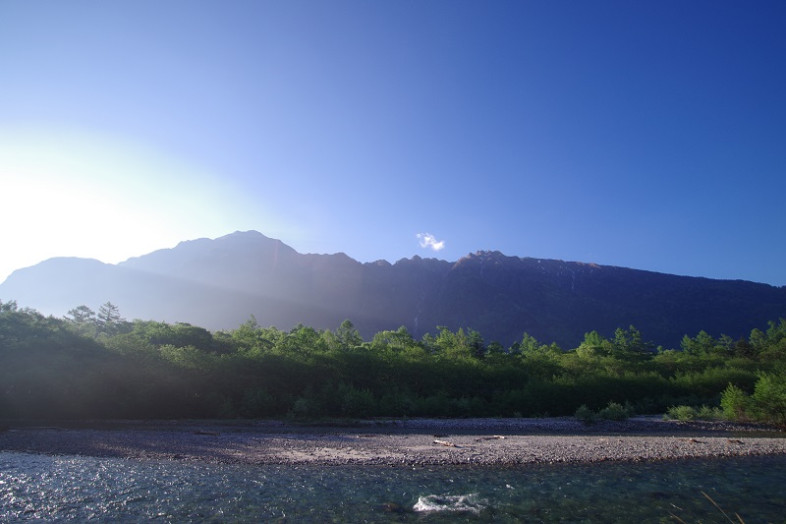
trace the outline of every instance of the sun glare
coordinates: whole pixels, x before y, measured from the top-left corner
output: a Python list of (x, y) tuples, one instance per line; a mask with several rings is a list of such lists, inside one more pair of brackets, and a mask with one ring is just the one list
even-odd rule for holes
[(0, 175), (2, 179), (0, 202), (7, 225), (0, 233), (0, 242), (5, 245), (24, 246), (13, 253), (5, 253), (0, 266), (0, 281), (15, 269), (36, 263), (53, 256), (76, 256), (93, 258), (113, 263), (157, 249), (171, 246), (184, 239), (228, 233), (235, 229), (238, 200), (231, 189), (216, 177), (137, 144), (130, 145), (100, 137), (74, 133), (20, 132), (0, 131)]

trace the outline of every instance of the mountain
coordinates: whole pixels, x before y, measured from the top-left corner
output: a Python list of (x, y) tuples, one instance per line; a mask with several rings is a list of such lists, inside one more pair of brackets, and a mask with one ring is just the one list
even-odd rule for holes
[(453, 262), (417, 257), (390, 262), (360, 263), (342, 253), (328, 255), (300, 254), (286, 244), (253, 231), (235, 233), (216, 239), (198, 239), (113, 265), (87, 259), (55, 258), (15, 272), (0, 287), (0, 299), (60, 316), (82, 303), (94, 309), (108, 300), (119, 306), (122, 316), (171, 322), (182, 321), (213, 329), (234, 329), (253, 315), (261, 325), (288, 329), (300, 323), (320, 329), (337, 327), (344, 319), (351, 319), (364, 337), (403, 325), (417, 338), (439, 326), (474, 328), (488, 341), (496, 340), (508, 346), (527, 332), (543, 342), (556, 342), (565, 348), (574, 348), (591, 329), (609, 337), (617, 327), (636, 326), (647, 339), (668, 347), (678, 347), (681, 336), (704, 330), (716, 336), (725, 333), (735, 338), (748, 335), (751, 329), (786, 316), (786, 289), (757, 283), (679, 276), (610, 266), (508, 256), (498, 252), (479, 251)]

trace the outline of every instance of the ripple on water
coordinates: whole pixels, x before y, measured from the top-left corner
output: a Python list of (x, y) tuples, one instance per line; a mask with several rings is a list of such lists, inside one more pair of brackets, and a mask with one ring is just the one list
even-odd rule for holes
[(434, 495), (420, 496), (412, 509), (416, 512), (423, 512), (427, 513), (434, 512), (464, 512), (478, 514), (489, 505), (487, 500), (479, 499), (477, 494), (459, 495)]
[(596, 522), (669, 520), (672, 513), (687, 522), (718, 520), (719, 512), (701, 493), (707, 493), (730, 514), (738, 513), (748, 522), (781, 521), (786, 501), (786, 457), (760, 457), (656, 463), (501, 467), (383, 467), (255, 466), (40, 455), (0, 452), (0, 521), (59, 520), (217, 522), (287, 519), (291, 521), (450, 522), (458, 520), (485, 521)]

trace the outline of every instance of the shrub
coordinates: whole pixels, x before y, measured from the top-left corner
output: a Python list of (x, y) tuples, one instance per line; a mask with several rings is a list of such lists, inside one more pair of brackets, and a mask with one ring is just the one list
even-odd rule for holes
[(591, 424), (599, 420), (623, 421), (628, 419), (634, 412), (632, 405), (627, 402), (624, 406), (616, 402), (610, 401), (606, 407), (595, 413), (585, 405), (580, 406), (575, 413), (575, 417), (582, 422), (586, 424)]
[(413, 410), (413, 402), (409, 394), (397, 391), (392, 391), (384, 394), (379, 400), (379, 413), (384, 416), (402, 417), (411, 414)]
[(701, 420), (719, 420), (724, 418), (722, 409), (718, 407), (713, 407), (702, 405), (698, 410), (697, 414), (697, 418)]
[(292, 416), (299, 418), (313, 416), (315, 412), (315, 407), (312, 401), (308, 398), (300, 397), (294, 403), (290, 412)]
[(775, 424), (779, 426), (786, 426), (786, 379), (769, 374), (765, 374), (760, 377), (755, 386), (754, 392), (751, 397), (757, 418), (764, 422)]
[(276, 403), (274, 398), (264, 389), (249, 389), (244, 392), (240, 402), (239, 415), (246, 418), (251, 418), (273, 416), (276, 412)]
[(665, 418), (672, 420), (676, 420), (680, 421), (685, 422), (693, 420), (697, 417), (697, 413), (696, 409), (691, 406), (683, 405), (669, 407)]
[(678, 405), (669, 407), (664, 418), (674, 420), (685, 422), (693, 420), (715, 420), (723, 418), (723, 413), (720, 408), (703, 405), (698, 408), (686, 405)]
[(725, 418), (735, 421), (747, 420), (751, 405), (750, 397), (740, 388), (730, 383), (722, 394), (720, 403), (722, 412)]
[(596, 422), (597, 418), (597, 414), (590, 409), (586, 405), (582, 405), (575, 411), (575, 418), (586, 425), (590, 425)]
[(599, 411), (598, 416), (602, 419), (606, 420), (619, 421), (627, 420), (632, 413), (632, 409), (630, 405), (623, 406), (623, 405), (612, 401), (604, 408)]
[(724, 416), (731, 420), (744, 421), (753, 418), (759, 421), (786, 427), (786, 379), (770, 374), (762, 374), (755, 385), (753, 395), (747, 395), (743, 390), (732, 384), (728, 385), (721, 398), (721, 405)]
[(342, 399), (341, 406), (342, 415), (352, 417), (368, 417), (374, 414), (376, 407), (376, 403), (371, 391), (364, 389), (357, 389), (351, 386), (340, 385), (339, 390)]

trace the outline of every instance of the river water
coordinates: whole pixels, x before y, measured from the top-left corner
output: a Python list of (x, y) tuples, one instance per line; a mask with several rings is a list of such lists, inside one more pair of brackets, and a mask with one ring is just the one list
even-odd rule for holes
[(737, 513), (747, 522), (783, 522), (786, 505), (786, 457), (778, 456), (651, 463), (494, 467), (259, 466), (40, 455), (0, 451), (0, 522), (52, 521), (143, 522), (464, 522), (676, 522), (672, 515), (686, 522), (728, 522), (721, 509), (735, 522)]

